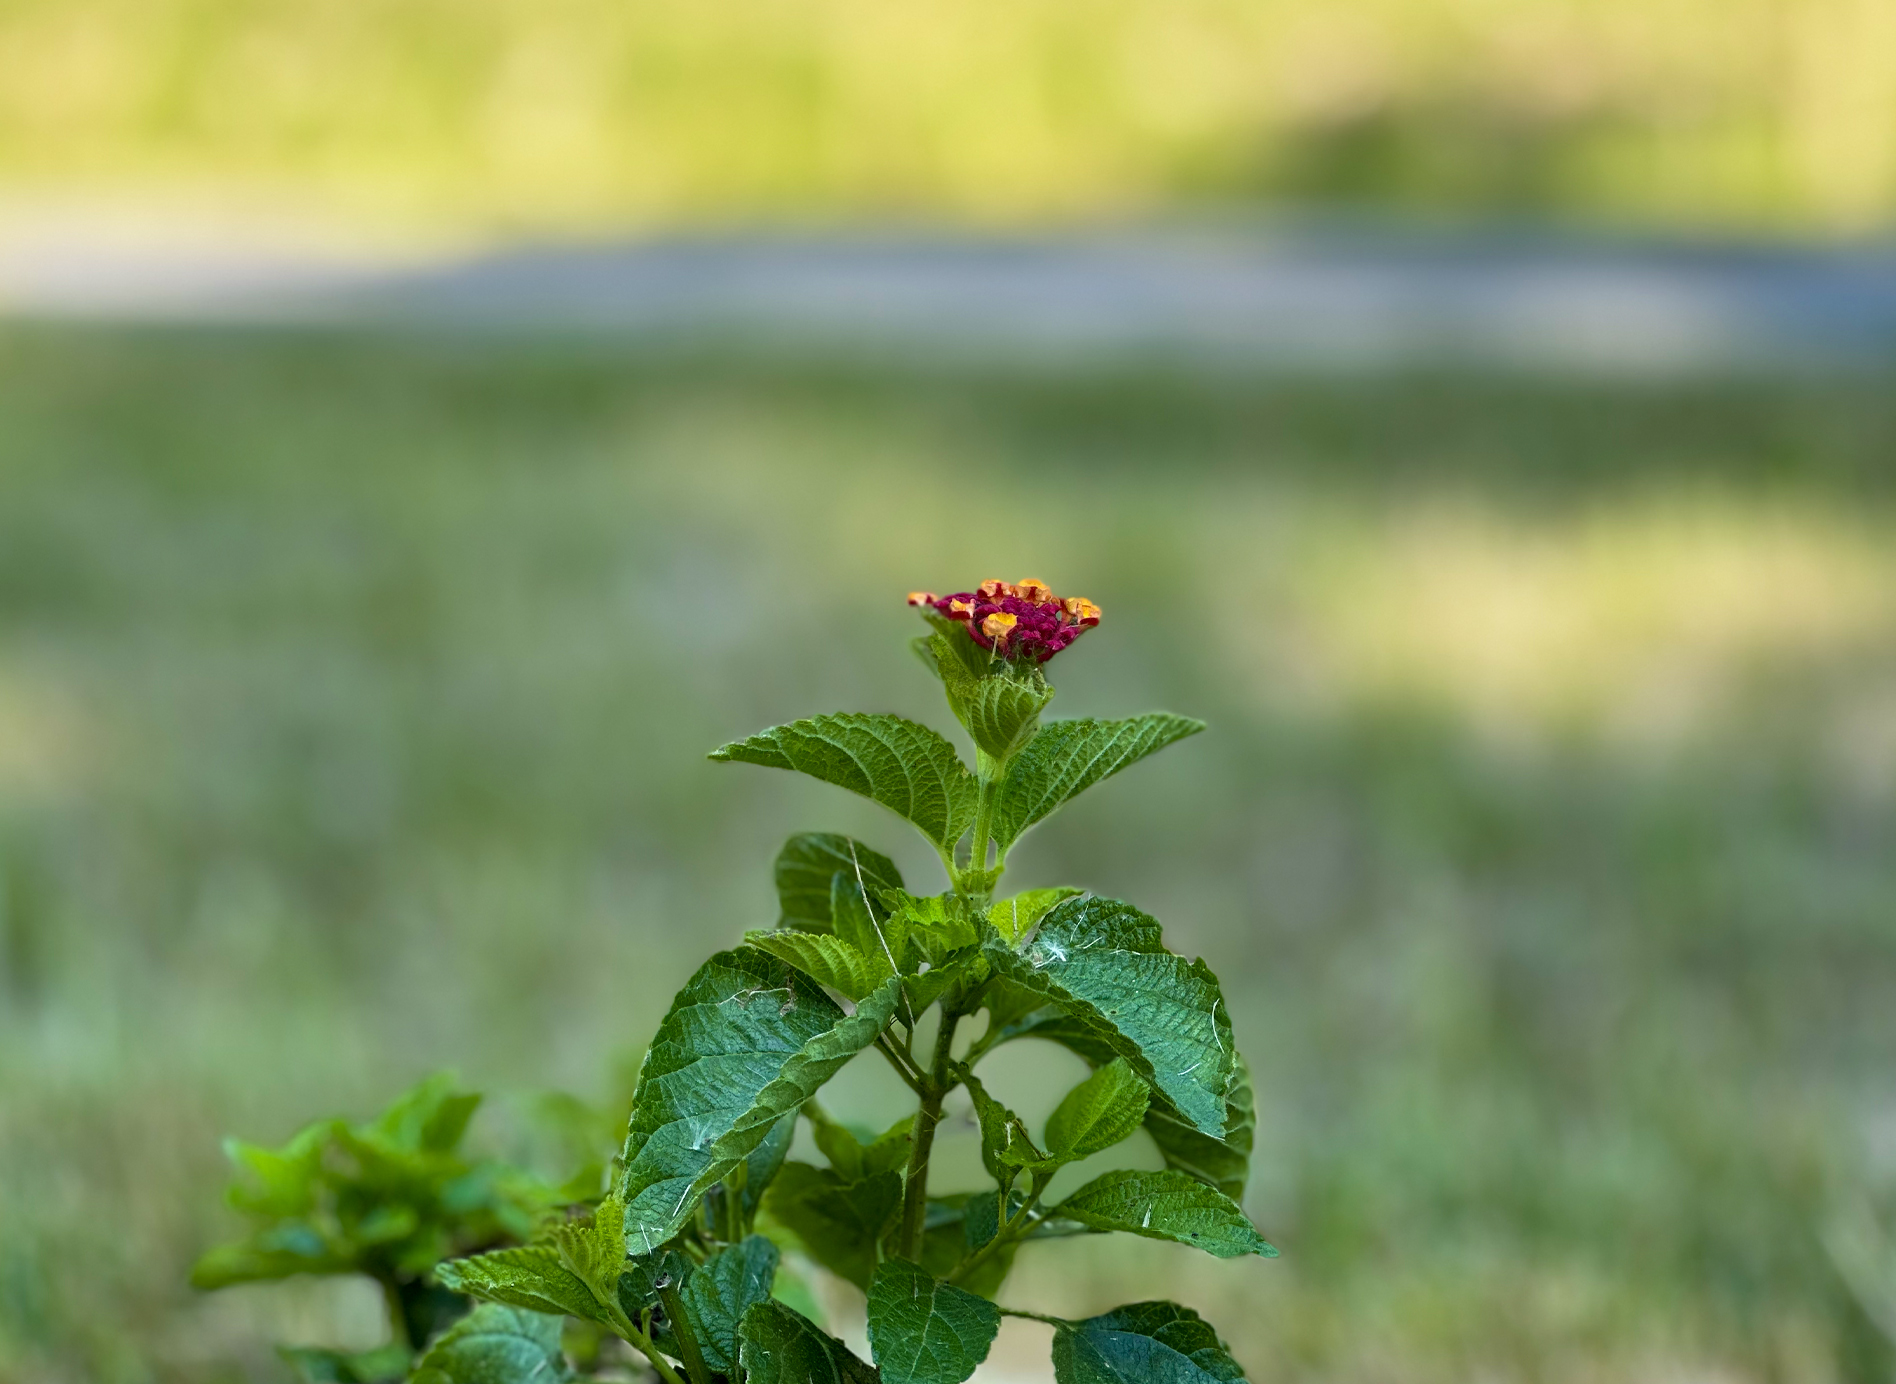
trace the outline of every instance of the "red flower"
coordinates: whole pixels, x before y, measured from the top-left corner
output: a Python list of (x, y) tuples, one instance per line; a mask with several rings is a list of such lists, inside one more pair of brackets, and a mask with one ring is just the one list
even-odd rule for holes
[(984, 581), (976, 590), (941, 597), (929, 592), (910, 592), (909, 605), (930, 608), (943, 617), (961, 623), (978, 645), (1010, 660), (1031, 656), (1038, 662), (1047, 661), (1100, 621), (1100, 608), (1083, 597), (1058, 598), (1044, 582), (1028, 578), (1014, 585), (997, 580)]

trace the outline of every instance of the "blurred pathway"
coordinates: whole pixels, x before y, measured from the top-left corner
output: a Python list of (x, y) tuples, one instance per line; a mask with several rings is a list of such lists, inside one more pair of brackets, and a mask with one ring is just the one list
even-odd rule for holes
[(1896, 363), (1896, 249), (1739, 248), (1518, 236), (1303, 230), (1247, 233), (1163, 232), (1036, 238), (858, 236), (671, 239), (606, 246), (525, 249), (453, 260), (405, 261), (243, 245), (19, 233), (0, 237), (0, 313), (41, 318), (598, 333), (655, 344), (1056, 365), (1132, 357), (1322, 369), (1377, 369), (1441, 363), (1642, 373), (1707, 370), (1880, 368)]

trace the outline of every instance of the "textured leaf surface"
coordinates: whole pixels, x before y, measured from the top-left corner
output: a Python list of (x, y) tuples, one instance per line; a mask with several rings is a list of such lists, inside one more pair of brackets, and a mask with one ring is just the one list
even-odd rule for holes
[(814, 983), (783, 962), (749, 947), (712, 956), (677, 996), (644, 1059), (624, 1150), (620, 1192), (626, 1204), (626, 1241), (633, 1253), (649, 1250), (669, 1239), (693, 1212), (696, 1199), (761, 1144), (779, 1119), (797, 1108), (855, 1054), (872, 1043), (890, 1015), (901, 991), (893, 980), (861, 1002), (849, 1017)]
[(831, 931), (831, 893), (833, 876), (844, 871), (854, 876), (859, 870), (870, 891), (903, 888), (902, 874), (888, 857), (846, 836), (829, 833), (804, 833), (791, 837), (776, 857), (774, 872), (780, 907), (779, 927), (821, 932)]
[(1235, 1201), (1242, 1201), (1247, 1186), (1255, 1134), (1255, 1097), (1248, 1068), (1240, 1054), (1236, 1058), (1232, 1084), (1226, 1098), (1226, 1123), (1223, 1138), (1215, 1138), (1196, 1129), (1167, 1102), (1154, 1102), (1145, 1119), (1146, 1128), (1169, 1166), (1214, 1186)]
[(1255, 1254), (1274, 1257), (1277, 1251), (1257, 1232), (1239, 1206), (1217, 1190), (1177, 1170), (1108, 1172), (1077, 1191), (1055, 1209), (1055, 1214), (1099, 1230), (1120, 1231), (1192, 1245), (1223, 1259)]
[(1138, 1129), (1146, 1114), (1149, 1101), (1149, 1086), (1123, 1058), (1117, 1058), (1093, 1072), (1066, 1095), (1048, 1119), (1045, 1133), (1048, 1155), (1063, 1162), (1078, 1161), (1123, 1141)]
[[(852, 946), (861, 954), (881, 966), (885, 975), (901, 970), (901, 958), (905, 949), (906, 923), (899, 917), (893, 917), (879, 895), (872, 894), (865, 879), (852, 872), (839, 872), (832, 879), (832, 910), (835, 935)], [(901, 891), (891, 891), (898, 897)]]
[(963, 706), (957, 707), (970, 736), (980, 748), (995, 760), (1005, 762), (1023, 750), (1034, 737), (1038, 729), (1038, 718), (1053, 697), (1053, 689), (1042, 681), (1038, 684), (1006, 675), (984, 677), (974, 685)]
[(782, 960), (808, 977), (853, 1001), (862, 999), (893, 973), (883, 956), (865, 956), (857, 947), (835, 935), (787, 929), (773, 931), (753, 931), (745, 934), (745, 944)]
[(1026, 891), (995, 903), (989, 910), (989, 920), (1010, 944), (1016, 943), (1033, 928), (1050, 909), (1066, 899), (1080, 895), (1084, 891), (1068, 886)]
[(1000, 1312), (994, 1303), (962, 1289), (940, 1282), (913, 1263), (892, 1258), (877, 1268), (868, 1293), (868, 1330), (874, 1360), (885, 1384), (963, 1384), (986, 1357), (999, 1327)]
[(552, 1245), (533, 1245), (445, 1262), (435, 1270), (443, 1285), (476, 1298), (539, 1313), (561, 1314), (599, 1321), (609, 1320), (584, 1281), (561, 1262), (559, 1253)]
[(752, 1236), (713, 1255), (691, 1273), (681, 1296), (695, 1338), (706, 1364), (719, 1373), (731, 1374), (739, 1352), (739, 1326), (751, 1306), (769, 1299), (780, 1256), (776, 1246), (762, 1236)]
[(893, 1222), (902, 1200), (902, 1178), (892, 1170), (874, 1173), (849, 1181), (832, 1171), (799, 1162), (787, 1163), (764, 1199), (767, 1213), (794, 1237), (812, 1259), (845, 1280), (866, 1288), (876, 1263), (878, 1242)]
[(1101, 1316), (1063, 1325), (1056, 1332), (1052, 1352), (1057, 1384), (1234, 1384), (1245, 1376), (1211, 1327), (1191, 1310), (1169, 1302), (1147, 1302), (1122, 1307)]
[(1024, 987), (1054, 999), (1094, 1042), (1127, 1061), (1164, 1094), (1180, 1114), (1203, 1133), (1222, 1138), (1226, 1122), (1226, 1098), (1235, 1059), (1218, 982), (1201, 962), (1189, 962), (1164, 950), (1159, 922), (1124, 902), (1085, 896), (1067, 900), (1048, 912), (1030, 942), (1018, 952), (992, 945), (986, 952), (999, 972)]
[(943, 851), (949, 850), (973, 822), (977, 784), (950, 743), (932, 729), (896, 716), (846, 713), (812, 718), (769, 729), (713, 751), (710, 758), (796, 770), (877, 801), (910, 821)]
[(995, 800), (992, 832), (997, 846), (1004, 853), (1025, 830), (1092, 785), (1176, 741), (1204, 729), (1204, 722), (1162, 712), (1121, 720), (1075, 719), (1046, 724), (1015, 760)]
[(878, 1384), (877, 1371), (803, 1316), (779, 1302), (758, 1303), (746, 1313), (741, 1326), (741, 1363), (749, 1384)]
[(455, 1324), (427, 1351), (411, 1377), (411, 1384), (553, 1384), (573, 1377), (560, 1348), (562, 1318), (495, 1303), (485, 1303)]

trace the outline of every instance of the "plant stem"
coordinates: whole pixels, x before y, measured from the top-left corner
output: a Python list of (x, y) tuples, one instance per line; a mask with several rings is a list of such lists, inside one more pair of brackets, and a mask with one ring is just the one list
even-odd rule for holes
[(924, 1092), (924, 1076), (885, 1032), (877, 1038), (875, 1045), (906, 1084), (919, 1096)]
[(998, 1309), (1001, 1315), (1032, 1320), (1060, 1327), (1070, 1324), (1066, 1319), (1024, 1310), (1002, 1307)]
[(1036, 1218), (1034, 1214), (1046, 1186), (1046, 1179), (1035, 1180), (1029, 1198), (1014, 1215), (1005, 1219), (998, 1227), (994, 1237), (955, 1267), (945, 1280), (952, 1284), (961, 1282), (977, 1267), (1020, 1237), (1024, 1230), (1030, 1228)]
[(898, 1253), (909, 1260), (919, 1260), (926, 1219), (928, 1170), (932, 1144), (946, 1095), (956, 1085), (949, 1070), (955, 1033), (961, 1015), (948, 1007), (945, 998), (930, 1071), (918, 1093), (920, 1100), (912, 1127), (910, 1155), (905, 1177), (903, 1206), (896, 1243)]
[(693, 1384), (711, 1384), (713, 1376), (706, 1365), (699, 1347), (693, 1335), (676, 1284), (659, 1289), (660, 1299), (664, 1306), (670, 1327)]

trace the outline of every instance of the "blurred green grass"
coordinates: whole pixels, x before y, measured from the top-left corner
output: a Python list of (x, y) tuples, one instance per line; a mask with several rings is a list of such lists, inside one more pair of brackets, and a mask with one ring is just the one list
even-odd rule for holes
[(688, 6), (601, 0), (12, 0), (0, 9), (0, 180), (11, 192), (276, 210), (293, 224), (313, 209), (378, 226), (495, 233), (863, 217), (994, 223), (1114, 216), (1287, 200), (1453, 214), (1558, 216), (1733, 229), (1872, 231), (1896, 208), (1896, 18), (1876, 0), (1288, 0), (1267, 7), (1236, 0), (952, 0), (892, 7), (855, 0), (703, 0)]
[[(852, 830), (931, 877), (894, 822), (813, 784), (704, 762), (705, 749), (763, 724), (848, 706), (947, 720), (907, 651), (906, 589), (1035, 574), (1100, 601), (1107, 620), (1059, 664), (1059, 715), (1166, 708), (1208, 717), (1214, 730), (1099, 791), (1016, 853), (1025, 884), (1076, 880), (1139, 901), (1225, 977), (1262, 1115), (1252, 1211), (1287, 1253), (1279, 1264), (1211, 1265), (1150, 1245), (1051, 1246), (1014, 1301), (1059, 1312), (1170, 1290), (1221, 1322), (1256, 1379), (1886, 1379), (1893, 1359), (1826, 1260), (1818, 1232), (1835, 1199), (1886, 1176), (1896, 965), (1896, 521), (1890, 473), (1896, 402), (1887, 380), (1623, 384), (1433, 378), (982, 377), (661, 356), (561, 342), (8, 328), (0, 345), (0, 1378), (36, 1381), (273, 1379), (268, 1341), (372, 1334), (373, 1303), (298, 1287), (195, 1300), (183, 1283), (191, 1258), (222, 1232), (220, 1134), (277, 1140), (307, 1115), (367, 1111), (436, 1065), (510, 1098), (551, 1086), (603, 1097), (699, 955), (770, 917), (769, 856), (792, 829)], [(497, 1145), (521, 1137), (517, 1098), (484, 1127)]]

